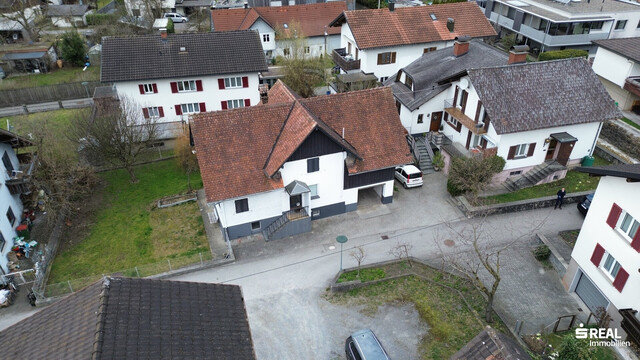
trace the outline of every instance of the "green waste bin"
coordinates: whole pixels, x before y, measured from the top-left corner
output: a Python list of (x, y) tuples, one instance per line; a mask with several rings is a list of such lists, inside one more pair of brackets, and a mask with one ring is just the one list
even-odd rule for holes
[(582, 166), (593, 166), (595, 158), (592, 156), (585, 156), (582, 161)]

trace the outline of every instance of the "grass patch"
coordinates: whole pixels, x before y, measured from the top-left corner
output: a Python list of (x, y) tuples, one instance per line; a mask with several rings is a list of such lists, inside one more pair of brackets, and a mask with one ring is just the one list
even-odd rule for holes
[(575, 229), (577, 230), (572, 230), (564, 231), (560, 232), (559, 235), (562, 239), (564, 241), (568, 244), (571, 249), (573, 249), (577, 240), (580, 230), (581, 229)]
[[(420, 358), (425, 359), (447, 359), (474, 337), (483, 329), (484, 323), (478, 319), (478, 313), (483, 313), (486, 301), (475, 289), (472, 285), (462, 279), (448, 274), (444, 274), (432, 268), (414, 263), (412, 268), (402, 263), (394, 263), (378, 268), (388, 276), (393, 276), (405, 273), (409, 270), (421, 276), (411, 276), (384, 281), (361, 288), (351, 290), (347, 292), (328, 295), (328, 300), (337, 303), (356, 306), (364, 305), (364, 313), (375, 314), (379, 306), (389, 303), (399, 302), (404, 303), (413, 303), (421, 318), (428, 323), (429, 330), (426, 336), (421, 340), (420, 349)], [(496, 315), (492, 326), (504, 333), (508, 333), (505, 326)], [(457, 292), (437, 284), (446, 285), (461, 292), (472, 308), (470, 310)]]
[(379, 268), (368, 268), (366, 269), (361, 269), (358, 276), (358, 270), (342, 273), (336, 282), (338, 283), (353, 281), (358, 280), (362, 282), (366, 282), (385, 278), (386, 274), (384, 270)]
[[(560, 188), (564, 187), (568, 193), (595, 190), (599, 181), (600, 177), (591, 177), (587, 174), (572, 170), (567, 172), (566, 178), (555, 181), (522, 189), (514, 192), (490, 196), (482, 199), (489, 203), (504, 203), (516, 201), (536, 198), (555, 195)], [(609, 165), (610, 163), (601, 157), (594, 155), (595, 159), (594, 166)]]
[(625, 117), (624, 117), (620, 119), (627, 124), (639, 130), (640, 130), (640, 125), (630, 120)]
[(84, 73), (81, 68), (71, 67), (65, 64), (65, 67), (61, 69), (57, 69), (45, 74), (26, 74), (14, 75), (7, 78), (0, 82), (0, 90), (5, 90), (53, 85), (72, 82), (96, 81), (100, 81), (100, 67), (91, 65)]
[(26, 115), (8, 116), (2, 118), (0, 125), (3, 129), (7, 129), (7, 118), (11, 127), (11, 131), (20, 135), (27, 136), (30, 131), (31, 133), (35, 127), (47, 126), (48, 131), (54, 132), (57, 137), (65, 137), (73, 119), (79, 116), (90, 116), (90, 108), (84, 108), (82, 109), (63, 109), (61, 110), (33, 113)]
[[(178, 167), (174, 161), (169, 160), (136, 167), (136, 174), (140, 181), (136, 184), (130, 184), (127, 172), (121, 169), (102, 173), (100, 176), (108, 185), (103, 189), (105, 202), (102, 209), (95, 215), (89, 236), (74, 246), (58, 254), (53, 263), (49, 283), (55, 283), (76, 278), (81, 278), (96, 274), (107, 273), (129, 269), (145, 264), (150, 264), (172, 257), (195, 255), (200, 251), (209, 252), (198, 207), (194, 202), (165, 209), (153, 209), (153, 204), (157, 199), (174, 194), (183, 193), (187, 190), (186, 176)], [(200, 174), (192, 174), (192, 185), (196, 188), (202, 188)]]
[(98, 0), (97, 3), (98, 9), (100, 9), (109, 4), (112, 0)]

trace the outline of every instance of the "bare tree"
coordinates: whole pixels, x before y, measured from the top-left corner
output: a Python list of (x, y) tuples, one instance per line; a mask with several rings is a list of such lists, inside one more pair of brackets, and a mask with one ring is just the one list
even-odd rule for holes
[(464, 158), (454, 158), (451, 164), (449, 172), (449, 178), (448, 182), (455, 187), (457, 191), (464, 193), (468, 193), (472, 195), (472, 200), (476, 202), (478, 195), (491, 181), (494, 175), (502, 171), (504, 167), (505, 161), (502, 157), (495, 156), (484, 158), (480, 157)]
[(139, 180), (135, 177), (134, 166), (144, 152), (158, 137), (158, 132), (157, 118), (152, 115), (144, 117), (141, 107), (135, 100), (125, 96), (120, 96), (119, 101), (112, 101), (104, 103), (94, 111), (95, 116), (89, 117), (81, 117), (76, 119), (72, 134), (73, 138), (79, 142), (81, 148), (89, 154), (92, 158), (101, 159), (116, 166), (124, 167), (129, 175), (131, 183), (135, 183)]
[(409, 243), (405, 242), (398, 242), (394, 247), (389, 250), (389, 254), (395, 257), (399, 260), (406, 259), (410, 267), (412, 267), (412, 263), (410, 258), (413, 245)]
[[(453, 253), (446, 253), (440, 245), (441, 240), (437, 234), (435, 241), (439, 249), (444, 262), (456, 272), (466, 278), (473, 286), (487, 297), (487, 304), (485, 308), (485, 320), (489, 323), (493, 323), (493, 305), (496, 293), (502, 279), (501, 274), (501, 257), (509, 248), (523, 239), (532, 236), (542, 225), (544, 221), (534, 225), (531, 230), (513, 238), (505, 244), (493, 246), (497, 241), (493, 236), (494, 232), (485, 231), (486, 221), (486, 216), (481, 218), (462, 221), (456, 224), (446, 223), (449, 238), (443, 242), (452, 244), (455, 242), (466, 249), (470, 249), (465, 252)], [(485, 271), (489, 276), (484, 276)]]
[(353, 247), (355, 248), (350, 252), (350, 256), (357, 262), (357, 276), (359, 279), (361, 265), (365, 258), (366, 258), (367, 254), (363, 246), (361, 244), (360, 246)]
[(176, 147), (175, 145), (176, 159), (178, 164), (185, 172), (187, 176), (188, 186), (188, 191), (191, 192), (192, 188), (190, 178), (191, 173), (198, 170), (198, 163), (196, 155), (195, 155), (191, 146), (189, 136), (183, 133), (181, 136), (176, 139)]
[(4, 13), (0, 13), (0, 18), (5, 18), (19, 24), (24, 30), (23, 34), (28, 37), (27, 41), (38, 41), (41, 32), (49, 23), (40, 11), (39, 2), (28, 0), (13, 0), (8, 10)]

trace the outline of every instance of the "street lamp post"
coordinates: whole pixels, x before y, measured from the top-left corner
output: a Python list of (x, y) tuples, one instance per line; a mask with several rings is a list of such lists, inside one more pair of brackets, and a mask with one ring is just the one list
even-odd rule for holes
[(346, 236), (342, 235), (341, 235), (336, 238), (336, 240), (339, 244), (340, 242), (341, 247), (340, 256), (340, 271), (342, 271), (343, 261), (342, 256), (343, 258), (343, 244), (347, 242), (348, 240)]

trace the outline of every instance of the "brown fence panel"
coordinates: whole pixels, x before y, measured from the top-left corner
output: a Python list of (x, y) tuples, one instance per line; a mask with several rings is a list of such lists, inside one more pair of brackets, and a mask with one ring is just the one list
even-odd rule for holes
[(0, 108), (26, 105), (75, 99), (91, 97), (96, 87), (110, 85), (96, 81), (88, 82), (86, 87), (80, 82), (69, 83), (20, 89), (4, 90), (0, 91)]

